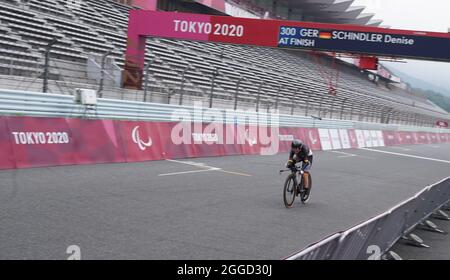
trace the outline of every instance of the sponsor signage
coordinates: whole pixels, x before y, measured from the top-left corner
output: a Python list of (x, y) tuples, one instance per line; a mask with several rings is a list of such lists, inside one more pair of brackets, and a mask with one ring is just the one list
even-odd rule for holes
[[(215, 129), (204, 123), (188, 123), (187, 127), (183, 122), (160, 122), (104, 120), (87, 120), (71, 118), (0, 117), (0, 169), (4, 169), (67, 165), (72, 164), (116, 163), (182, 158), (232, 155), (269, 154), (265, 151), (269, 147), (273, 153), (289, 152), (292, 139), (302, 139), (313, 150), (324, 150), (354, 148), (377, 145), (420, 144), (450, 142), (450, 134), (446, 133), (407, 132), (330, 129), (287, 127), (280, 128), (279, 132), (273, 131), (270, 138), (260, 133), (265, 127), (224, 124), (217, 124)], [(192, 130), (191, 124), (199, 127)]]
[[(337, 52), (348, 52), (361, 53), (375, 55), (380, 55), (437, 59), (442, 59), (446, 60), (450, 59), (450, 54), (447, 50), (450, 49), (450, 38), (436, 38), (423, 35), (419, 33), (389, 33), (389, 31), (382, 30), (375, 32), (360, 30), (344, 30), (336, 28), (331, 29), (285, 26), (281, 26), (278, 38), (278, 47), (314, 49)], [(431, 53), (429, 49), (433, 49), (436, 53)]]
[(145, 62), (145, 37), (158, 37), (221, 43), (279, 48), (301, 49), (322, 51), (352, 53), (360, 53), (366, 56), (384, 56), (443, 61), (450, 61), (450, 34), (446, 33), (413, 31), (389, 29), (367, 26), (331, 24), (274, 20), (254, 19), (225, 16), (217, 16), (201, 14), (149, 11), (139, 10), (130, 10), (125, 68), (123, 82), (125, 87), (136, 88), (142, 88), (142, 75)]

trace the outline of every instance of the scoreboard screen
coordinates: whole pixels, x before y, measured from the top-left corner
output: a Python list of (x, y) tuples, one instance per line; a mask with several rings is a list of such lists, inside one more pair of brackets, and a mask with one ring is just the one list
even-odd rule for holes
[(124, 86), (131, 88), (141, 88), (145, 59), (145, 37), (157, 37), (231, 44), (281, 48), (315, 50), (322, 51), (352, 53), (359, 53), (369, 56), (383, 56), (441, 61), (450, 61), (450, 33), (426, 32), (388, 29), (366, 26), (331, 24), (277, 20), (252, 19), (227, 16), (217, 16), (201, 14), (166, 12), (139, 10), (130, 10), (124, 77)]
[(332, 29), (316, 28), (293, 26), (281, 26), (278, 35), (278, 47), (298, 49), (311, 49), (324, 50), (336, 52), (351, 52), (377, 55), (394, 56), (417, 58), (427, 58), (439, 60), (450, 60), (450, 38), (445, 38), (405, 34), (389, 33), (388, 29), (384, 32), (370, 32)]

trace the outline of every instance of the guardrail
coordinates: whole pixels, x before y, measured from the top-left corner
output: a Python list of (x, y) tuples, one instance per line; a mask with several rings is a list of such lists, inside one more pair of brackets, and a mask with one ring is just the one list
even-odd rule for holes
[[(155, 103), (128, 101), (113, 99), (99, 98), (97, 106), (93, 107), (88, 107), (80, 104), (74, 103), (73, 96), (53, 94), (46, 94), (33, 92), (9, 90), (0, 90), (0, 115), (9, 115), (53, 117), (73, 117), (78, 118), (101, 119), (140, 120), (167, 122), (171, 121), (177, 111), (183, 110), (192, 116), (192, 121), (202, 121), (202, 114), (198, 114), (199, 109), (191, 106), (183, 106)], [(279, 126), (284, 127), (305, 127), (348, 129), (389, 130), (402, 131), (442, 132), (442, 130), (435, 128), (393, 125), (341, 120), (328, 119), (287, 115), (279, 114)], [(225, 123), (241, 122), (246, 118), (248, 124), (260, 124), (259, 120), (264, 119), (270, 120), (273, 115), (251, 111), (216, 109), (202, 108), (200, 112), (212, 112), (216, 115), (226, 116), (227, 113), (233, 113), (234, 117), (230, 119), (224, 119)]]
[(425, 221), (434, 213), (446, 204), (450, 202), (450, 177), (441, 181), (422, 190), (413, 197), (399, 204), (387, 211), (375, 217), (344, 231), (336, 233), (322, 240), (287, 258), (287, 260), (356, 260), (379, 259), (401, 238), (407, 235), (417, 226)]

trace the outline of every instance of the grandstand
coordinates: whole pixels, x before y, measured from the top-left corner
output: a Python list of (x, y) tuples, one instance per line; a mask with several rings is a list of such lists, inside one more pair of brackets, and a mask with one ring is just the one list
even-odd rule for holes
[[(383, 123), (403, 124), (423, 126), (434, 126), (436, 119), (450, 120), (449, 114), (423, 97), (414, 95), (396, 87), (391, 87), (388, 80), (373, 82), (368, 79), (369, 72), (362, 71), (352, 64), (306, 53), (263, 48), (172, 40), (159, 38), (148, 38), (147, 43), (146, 61), (149, 67), (145, 74), (147, 87), (145, 91), (149, 96), (146, 101), (191, 105), (195, 101), (207, 102), (212, 91), (214, 99), (213, 106), (221, 108), (233, 108), (237, 97), (237, 108), (266, 110), (277, 108), (283, 113), (299, 115)], [(98, 88), (103, 75), (104, 84), (102, 97), (144, 101), (144, 92), (120, 88), (120, 72), (124, 65), (128, 14), (129, 10), (138, 8), (107, 0), (68, 1), (64, 0), (0, 0), (0, 88), (41, 91), (45, 49), (49, 43), (56, 38), (58, 42), (50, 49), (50, 93), (74, 94), (75, 88)], [(382, 21), (372, 19), (373, 15), (362, 14), (362, 8), (350, 6), (352, 1), (315, 1), (321, 5), (304, 0), (307, 15), (303, 14), (300, 19), (346, 23), (379, 25)], [(338, 64), (337, 96), (328, 95), (327, 79), (337, 74), (332, 63)], [(298, 19), (297, 6), (286, 14), (282, 7), (268, 13), (274, 17)], [(166, 10), (174, 10), (200, 12), (194, 9), (200, 4), (190, 5), (167, 5)], [(243, 1), (228, 2), (248, 8), (250, 4)], [(263, 8), (259, 7), (254, 14), (262, 14)], [(102, 76), (102, 63), (105, 70)]]

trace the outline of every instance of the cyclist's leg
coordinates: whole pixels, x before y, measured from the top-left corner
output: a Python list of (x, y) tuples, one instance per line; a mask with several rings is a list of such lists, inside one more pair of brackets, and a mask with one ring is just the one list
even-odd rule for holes
[(309, 163), (305, 164), (304, 162), (302, 167), (304, 171), (303, 178), (305, 190), (306, 188), (307, 190), (310, 186), (309, 181), (309, 172), (312, 166), (313, 158), (313, 156), (308, 156), (308, 159)]

